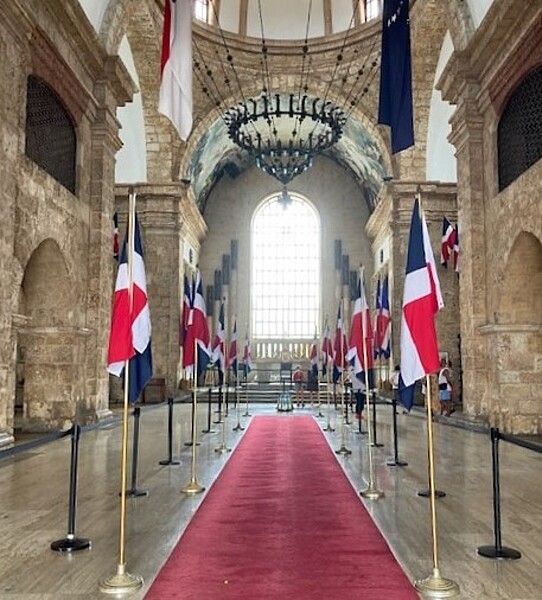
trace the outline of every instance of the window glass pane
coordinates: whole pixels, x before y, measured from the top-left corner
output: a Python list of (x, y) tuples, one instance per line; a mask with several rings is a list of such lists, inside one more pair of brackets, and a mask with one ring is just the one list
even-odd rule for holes
[(303, 338), (312, 339), (316, 324), (319, 320), (320, 300), (320, 230), (318, 218), (312, 206), (301, 198), (292, 195), (292, 202), (285, 208), (273, 198), (261, 206), (254, 218), (252, 232), (252, 330), (254, 338)]

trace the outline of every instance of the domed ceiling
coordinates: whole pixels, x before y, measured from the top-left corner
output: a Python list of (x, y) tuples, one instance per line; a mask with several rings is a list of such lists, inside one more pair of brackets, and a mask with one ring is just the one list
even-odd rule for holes
[[(343, 96), (335, 103), (348, 114), (339, 142), (318, 152), (339, 164), (355, 179), (371, 212), (374, 208), (386, 171), (385, 161), (381, 151), (382, 140), (377, 140), (364, 123), (372, 121), (362, 112), (354, 109), (353, 98), (359, 99), (368, 93), (366, 108), (373, 112), (376, 95), (380, 30), (379, 22), (364, 23), (370, 15), (363, 13), (365, 3), (346, 0), (233, 0), (220, 2), (218, 11), (208, 15), (209, 24), (202, 27), (201, 34), (205, 41), (215, 39), (215, 55), (233, 56), (232, 62), (241, 71), (252, 68), (242, 62), (247, 53), (253, 55), (253, 79), (262, 79), (260, 90), (269, 89), (269, 97), (285, 96), (301, 89), (299, 82), (305, 76), (305, 92), (312, 99), (315, 90), (325, 88), (324, 101), (333, 83)], [(218, 117), (205, 128), (192, 150), (180, 176), (190, 179), (200, 211), (204, 212), (209, 193), (224, 175), (234, 178), (256, 164), (254, 155), (240, 148), (230, 139), (224, 118)], [(232, 44), (241, 39), (249, 40), (239, 55), (232, 51)], [(246, 90), (240, 90), (234, 101), (246, 107)], [(292, 59), (294, 51), (301, 66), (304, 53), (308, 58), (299, 71)], [(224, 73), (224, 60), (214, 65), (215, 72)], [(285, 89), (284, 83), (275, 83), (281, 79), (289, 81), (288, 85), (298, 89)], [(219, 36), (205, 35), (217, 27), (220, 32)], [(346, 41), (353, 32), (355, 40), (346, 48)], [(278, 57), (281, 53), (290, 57), (286, 63)], [(200, 61), (203, 54), (196, 41), (196, 48)], [(288, 76), (273, 76), (284, 71), (285, 63)], [(203, 64), (200, 73), (209, 70), (209, 64)], [(271, 75), (266, 78), (262, 74), (267, 70)]]

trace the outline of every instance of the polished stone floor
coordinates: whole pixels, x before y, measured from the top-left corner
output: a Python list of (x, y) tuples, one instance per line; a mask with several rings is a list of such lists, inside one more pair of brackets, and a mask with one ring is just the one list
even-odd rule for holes
[[(98, 428), (83, 430), (80, 441), (77, 480), (77, 508), (72, 531), (77, 539), (89, 539), (91, 549), (61, 554), (50, 549), (51, 542), (65, 539), (70, 530), (69, 497), (71, 441), (69, 437), (34, 447), (11, 456), (0, 455), (0, 600), (86, 600), (106, 597), (99, 584), (117, 574), (120, 552), (120, 510), (121, 420)], [(519, 560), (493, 560), (477, 555), (479, 545), (495, 546), (492, 491), (491, 446), (489, 435), (461, 427), (461, 416), (433, 424), (436, 487), (447, 495), (436, 501), (437, 563), (442, 576), (459, 584), (461, 598), (473, 600), (542, 600), (542, 457), (534, 451), (500, 441), (500, 484), (502, 545), (522, 552)], [(274, 403), (250, 403), (250, 414), (274, 414), (283, 419), (300, 412), (314, 415), (324, 428), (329, 422), (336, 430), (324, 433), (333, 450), (349, 450), (352, 454), (336, 454), (356, 490), (366, 490), (371, 478), (374, 488), (384, 494), (379, 500), (362, 500), (412, 581), (430, 576), (434, 568), (430, 502), (416, 493), (428, 488), (427, 424), (424, 413), (398, 414), (399, 457), (409, 464), (403, 467), (386, 465), (394, 453), (390, 406), (377, 405), (377, 442), (384, 445), (369, 449), (366, 435), (358, 435), (358, 424), (343, 425), (338, 411), (322, 402), (322, 417), (317, 417), (317, 409), (309, 407), (278, 413)], [(180, 490), (190, 482), (192, 473), (191, 404), (175, 404), (173, 412), (173, 457), (180, 465), (159, 465), (160, 460), (168, 460), (168, 407), (163, 405), (143, 406), (139, 420), (140, 440), (135, 489), (149, 494), (128, 499), (125, 544), (126, 571), (143, 579), (143, 586), (128, 597), (140, 600), (206, 494), (186, 495)], [(239, 421), (244, 427), (250, 422), (243, 397), (237, 410), (231, 407), (226, 423), (211, 424), (216, 433), (200, 433), (219, 416), (202, 401), (198, 407), (195, 479), (208, 489), (232, 453), (215, 450), (235, 447), (244, 432), (232, 431)], [(133, 489), (134, 473), (128, 468), (128, 489)], [(374, 465), (374, 477), (370, 476), (369, 457)], [(336, 600), (342, 598), (338, 580)], [(129, 417), (130, 435), (134, 420)]]

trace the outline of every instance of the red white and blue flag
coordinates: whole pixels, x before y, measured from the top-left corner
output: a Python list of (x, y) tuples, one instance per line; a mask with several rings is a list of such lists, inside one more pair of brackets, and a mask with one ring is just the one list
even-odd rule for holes
[(326, 316), (323, 332), (322, 344), (321, 348), (322, 354), (322, 372), (323, 376), (326, 376), (328, 367), (333, 360), (333, 348), (328, 321)]
[(391, 350), (390, 346), (391, 336), (391, 320), (389, 304), (389, 279), (387, 275), (383, 281), (380, 291), (380, 297), (378, 303), (379, 307), (379, 311), (377, 315), (377, 333), (374, 338), (378, 338), (378, 348), (375, 348), (375, 356), (380, 356), (386, 359), (390, 357)]
[(310, 360), (312, 373), (316, 376), (318, 375), (318, 348), (317, 335), (317, 331), (315, 330), (313, 341), (311, 345), (310, 352)]
[(453, 257), (454, 271), (459, 274), (459, 239), (459, 235), (458, 228), (456, 228), (455, 233), (455, 239), (453, 247)]
[(192, 128), (193, 113), (192, 80), (193, 76), (192, 53), (192, 0), (166, 0), (165, 5), (161, 60), (161, 80), (158, 111), (170, 119), (177, 130), (182, 140), (186, 140)]
[(151, 325), (147, 293), (145, 267), (138, 218), (134, 216), (133, 257), (132, 264), (128, 265), (128, 240), (126, 235), (121, 253), (115, 288), (108, 352), (107, 367), (108, 372), (118, 377), (124, 374), (125, 361), (129, 361), (128, 398), (131, 403), (135, 403), (144, 388), (152, 376)]
[(376, 297), (375, 302), (375, 315), (374, 338), (374, 359), (378, 358), (380, 355), (380, 338), (381, 332), (379, 328), (379, 322), (381, 311), (381, 283), (380, 278), (377, 281)]
[(119, 258), (120, 244), (119, 236), (118, 214), (115, 210), (113, 217), (113, 256), (118, 262)]
[(203, 284), (199, 270), (196, 275), (192, 323), (193, 333), (193, 339), (195, 339), (198, 353), (197, 360), (197, 372), (198, 376), (206, 370), (211, 358), (210, 340), (210, 336), (207, 319), (205, 300), (203, 294)]
[(179, 332), (179, 345), (183, 347), (188, 327), (189, 319), (191, 315), (191, 310), (193, 303), (193, 299), (194, 287), (192, 278), (187, 275), (184, 276), (184, 277), (182, 306), (180, 311)]
[(451, 254), (453, 253), (456, 240), (457, 231), (450, 223), (446, 217), (443, 217), (442, 229), (441, 246), (441, 265), (446, 268)]
[(416, 381), (431, 373), (436, 372), (440, 366), (440, 362), (435, 323), (435, 315), (444, 305), (425, 217), (421, 212), (418, 198), (415, 199), (410, 231), (403, 300), (401, 331), (401, 359), (399, 392), (403, 405), (408, 409), (412, 408), (414, 397), (414, 386)]
[(333, 383), (337, 383), (347, 365), (346, 359), (347, 343), (344, 331), (342, 315), (342, 301), (341, 301), (338, 308), (336, 330), (333, 345)]
[(350, 336), (347, 355), (347, 359), (352, 365), (356, 376), (361, 380), (364, 376), (366, 369), (369, 373), (373, 366), (373, 343), (374, 339), (371, 321), (369, 306), (366, 298), (364, 280), (364, 269), (362, 268), (359, 276), (357, 290), (357, 296), (355, 300), (351, 323)]
[(211, 360), (217, 368), (219, 376), (218, 384), (220, 385), (224, 384), (225, 361), (225, 332), (224, 301), (222, 301), (220, 306), (219, 317), (212, 351)]
[(252, 369), (252, 365), (251, 348), (249, 337), (247, 332), (245, 338), (244, 344), (243, 361), (243, 369), (246, 378)]
[(211, 358), (210, 339), (209, 331), (207, 321), (205, 301), (203, 295), (203, 286), (201, 276), (198, 270), (195, 276), (190, 299), (191, 304), (189, 308), (186, 328), (184, 337), (183, 352), (183, 368), (187, 377), (193, 376), (196, 359), (195, 352), (197, 348), (197, 374), (199, 375), (205, 371)]
[(234, 320), (233, 330), (231, 335), (230, 346), (228, 357), (228, 365), (232, 370), (237, 379), (238, 360), (237, 353), (237, 329), (236, 320)]

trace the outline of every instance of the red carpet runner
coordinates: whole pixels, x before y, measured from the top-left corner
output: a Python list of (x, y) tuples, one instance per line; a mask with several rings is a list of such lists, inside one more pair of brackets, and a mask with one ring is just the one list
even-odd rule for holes
[(192, 519), (181, 539), (146, 595), (145, 600), (391, 600), (418, 600), (419, 596), (389, 550), (388, 546), (352, 487), (312, 416), (256, 416), (234, 453)]

